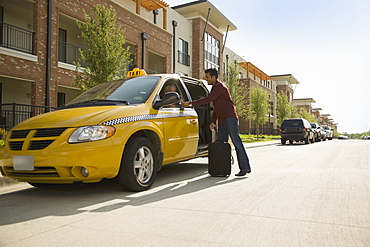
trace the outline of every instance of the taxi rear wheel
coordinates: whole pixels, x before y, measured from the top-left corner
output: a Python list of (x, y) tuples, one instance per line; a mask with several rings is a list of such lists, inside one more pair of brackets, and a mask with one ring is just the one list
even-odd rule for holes
[(147, 138), (141, 137), (135, 137), (130, 140), (127, 144), (122, 158), (121, 165), (119, 173), (117, 177), (120, 184), (125, 190), (132, 191), (142, 191), (150, 188), (153, 183), (156, 176), (157, 168), (157, 163), (155, 151), (156, 150), (152, 144)]

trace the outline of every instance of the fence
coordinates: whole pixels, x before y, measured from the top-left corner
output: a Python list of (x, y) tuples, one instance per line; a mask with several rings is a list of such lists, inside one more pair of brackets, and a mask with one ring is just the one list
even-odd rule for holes
[(56, 109), (55, 107), (40, 106), (20, 104), (12, 103), (8, 103), (10, 104), (0, 104), (0, 128), (4, 129), (8, 131), (16, 125), (25, 120), (30, 118), (47, 112)]
[(31, 31), (15, 26), (6, 23), (0, 22), (0, 46), (19, 51), (32, 54), (35, 54), (34, 49), (34, 41), (35, 33)]

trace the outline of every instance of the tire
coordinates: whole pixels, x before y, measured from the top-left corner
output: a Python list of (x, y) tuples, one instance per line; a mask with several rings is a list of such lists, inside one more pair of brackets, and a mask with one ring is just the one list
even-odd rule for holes
[(293, 140), (289, 140), (289, 144), (292, 145), (293, 144)]
[(284, 145), (286, 144), (286, 139), (281, 138), (281, 144)]
[(304, 139), (305, 144), (309, 144), (310, 142), (309, 137), (308, 137)]
[(155, 149), (153, 145), (147, 138), (141, 137), (135, 137), (130, 139), (126, 145), (121, 162), (120, 170), (117, 177), (119, 183), (125, 190), (130, 191), (143, 191), (149, 189), (152, 185), (155, 179), (157, 171), (158, 163), (156, 158)]

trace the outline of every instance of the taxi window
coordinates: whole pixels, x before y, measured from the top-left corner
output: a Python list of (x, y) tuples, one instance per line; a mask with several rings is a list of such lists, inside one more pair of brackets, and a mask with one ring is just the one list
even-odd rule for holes
[(103, 83), (87, 91), (76, 98), (67, 104), (68, 105), (77, 103), (97, 100), (118, 101), (125, 101), (130, 104), (137, 104), (144, 103), (152, 93), (154, 89), (160, 78), (161, 77), (155, 76), (142, 76), (129, 79), (118, 80), (109, 82)]
[(176, 92), (179, 94), (181, 102), (186, 101), (188, 101), (188, 99), (185, 92), (183, 87), (179, 80), (175, 79), (168, 79), (164, 84), (164, 85), (160, 91), (159, 96), (161, 99), (163, 98), (165, 93), (170, 92)]

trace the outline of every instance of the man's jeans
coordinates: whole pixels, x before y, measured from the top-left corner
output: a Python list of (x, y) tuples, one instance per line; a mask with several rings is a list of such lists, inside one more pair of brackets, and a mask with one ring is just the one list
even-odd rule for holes
[(218, 139), (228, 143), (228, 141), (229, 136), (230, 136), (235, 148), (237, 155), (238, 162), (240, 170), (245, 171), (249, 171), (251, 170), (248, 157), (241, 139), (239, 135), (239, 121), (236, 119), (232, 117), (227, 117), (223, 125), (219, 126), (218, 131)]

